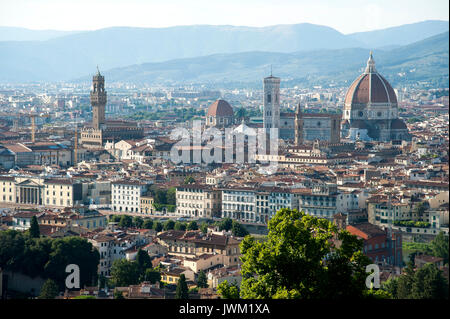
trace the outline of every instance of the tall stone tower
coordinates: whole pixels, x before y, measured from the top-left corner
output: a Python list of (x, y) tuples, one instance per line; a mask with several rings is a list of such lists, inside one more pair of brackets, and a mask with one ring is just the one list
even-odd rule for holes
[(271, 76), (264, 78), (264, 85), (263, 122), (266, 132), (270, 132), (270, 128), (274, 128), (279, 129), (280, 117), (280, 78)]
[(105, 122), (105, 108), (107, 100), (107, 93), (104, 88), (104, 76), (101, 75), (98, 69), (97, 74), (93, 76), (93, 85), (92, 90), (90, 93), (90, 98), (93, 111), (92, 120), (92, 125), (94, 129), (99, 130)]
[(303, 145), (303, 125), (302, 112), (300, 102), (297, 106), (296, 112), (295, 115), (295, 145), (300, 146), (302, 143)]

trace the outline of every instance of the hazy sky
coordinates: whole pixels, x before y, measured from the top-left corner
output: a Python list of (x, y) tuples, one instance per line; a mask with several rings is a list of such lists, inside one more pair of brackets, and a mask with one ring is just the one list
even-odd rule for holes
[(33, 29), (80, 30), (91, 30), (114, 26), (157, 27), (180, 25), (208, 24), (215, 25), (264, 26), (279, 24), (310, 23), (330, 26), (345, 34), (349, 33), (383, 28), (432, 19), (449, 21), (449, 0), (378, 0), (374, 1), (352, 0), (191, 0), (51, 0), (0, 0), (0, 25), (23, 27)]

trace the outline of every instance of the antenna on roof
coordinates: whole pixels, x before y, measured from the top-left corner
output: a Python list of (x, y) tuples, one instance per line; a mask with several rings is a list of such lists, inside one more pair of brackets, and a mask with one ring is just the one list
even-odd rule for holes
[(272, 78), (272, 63), (270, 66), (271, 69), (270, 70), (270, 75)]

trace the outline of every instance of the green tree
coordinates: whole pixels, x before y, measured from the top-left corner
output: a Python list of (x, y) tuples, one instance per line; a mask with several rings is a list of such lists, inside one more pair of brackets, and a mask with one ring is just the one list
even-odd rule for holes
[(423, 214), (424, 214), (428, 207), (428, 204), (425, 202), (423, 201), (417, 204), (416, 204), (413, 210), (413, 211), (419, 218), (423, 218)]
[(164, 225), (164, 229), (165, 231), (172, 230), (174, 229), (175, 223), (174, 221), (169, 219), (169, 221), (168, 219)]
[(449, 237), (447, 236), (442, 232), (440, 232), (431, 243), (431, 247), (432, 253), (434, 256), (443, 258), (444, 260), (444, 264), (448, 264), (449, 260)]
[(119, 223), (121, 219), (122, 216), (118, 215), (110, 215), (110, 220), (111, 222), (115, 222)]
[(184, 274), (181, 274), (179, 279), (177, 283), (175, 298), (176, 299), (188, 299), (189, 295), (188, 294), (188, 289), (186, 281), (185, 276)]
[(233, 235), (239, 237), (244, 237), (248, 235), (249, 235), (249, 233), (245, 227), (238, 222), (234, 220), (232, 222), (232, 226), (231, 230)]
[(196, 221), (193, 221), (189, 222), (187, 226), (187, 230), (191, 230), (190, 231), (194, 230), (198, 230), (198, 225)]
[(200, 288), (208, 288), (209, 285), (208, 284), (206, 275), (204, 271), (202, 270), (201, 270), (198, 275), (197, 282), (197, 286)]
[(31, 220), (30, 228), (29, 231), (30, 237), (35, 238), (39, 238), (40, 236), (40, 232), (38, 222), (36, 216), (33, 216)]
[(152, 229), (153, 227), (153, 220), (151, 219), (145, 219), (142, 226), (145, 229)]
[(196, 182), (194, 178), (191, 176), (187, 176), (184, 180), (184, 184), (194, 184)]
[(396, 298), (397, 295), (398, 283), (397, 279), (393, 278), (390, 278), (382, 284), (381, 289), (385, 291), (391, 295), (393, 297), (391, 298)]
[(49, 262), (50, 256), (52, 252), (52, 242), (56, 240), (47, 238), (29, 238), (25, 241), (25, 245), (24, 249), (23, 254), (20, 259), (20, 267), (17, 267), (21, 272), (33, 278), (44, 273), (46, 264)]
[(176, 205), (176, 188), (174, 187), (172, 187), (167, 190), (166, 199), (166, 204), (169, 205)]
[(58, 286), (55, 282), (55, 281), (51, 279), (47, 279), (43, 285), (40, 292), (39, 299), (55, 299), (56, 295), (57, 297), (59, 293)]
[(220, 295), (221, 299), (239, 299), (240, 295), (240, 291), (239, 287), (234, 284), (230, 284), (225, 280), (219, 284), (217, 288), (217, 293)]
[(122, 215), (119, 222), (119, 227), (123, 227), (127, 228), (132, 226), (132, 221), (133, 221), (131, 216), (127, 215)]
[(135, 226), (133, 227), (140, 228), (144, 225), (143, 224), (144, 220), (141, 217), (137, 216), (133, 218), (133, 223), (131, 223)]
[(153, 225), (155, 231), (157, 232), (161, 232), (163, 229), (163, 224), (162, 226), (161, 222), (154, 222)]
[(163, 205), (167, 204), (167, 191), (162, 189), (157, 189), (155, 192), (154, 199), (154, 203), (157, 204), (163, 204)]
[(207, 234), (208, 230), (208, 224), (204, 222), (203, 222), (200, 227), (200, 229), (203, 234)]
[(174, 230), (185, 231), (186, 229), (186, 224), (181, 222), (179, 222), (177, 221), (174, 226)]
[(121, 291), (117, 290), (114, 290), (114, 299), (125, 299)]
[(143, 275), (146, 269), (151, 268), (152, 266), (151, 260), (147, 252), (141, 249), (139, 249), (136, 256), (136, 261), (139, 267), (140, 273)]
[(91, 286), (97, 284), (97, 273), (100, 257), (98, 251), (86, 239), (79, 237), (66, 237), (64, 238), (52, 240), (51, 245), (51, 252), (48, 261), (45, 265), (44, 270), (44, 277), (50, 278), (59, 284), (60, 290), (64, 289), (65, 280), (67, 276), (65, 270), (68, 264), (77, 264), (80, 270), (80, 283), (81, 287), (87, 285)]
[(223, 219), (217, 223), (217, 225), (219, 228), (219, 230), (223, 230), (228, 231), (232, 229), (233, 223), (231, 219), (229, 218), (225, 218)]
[(111, 269), (111, 277), (112, 283), (116, 286), (125, 286), (134, 285), (139, 283), (140, 271), (138, 263), (124, 259), (118, 259), (113, 262)]
[(155, 269), (147, 268), (144, 274), (144, 281), (148, 281), (152, 283), (153, 284), (160, 281), (161, 279), (161, 275), (159, 271)]
[(411, 288), (410, 297), (413, 299), (448, 299), (448, 285), (447, 281), (443, 275), (441, 270), (438, 269), (435, 265), (430, 263), (425, 265), (421, 268), (415, 272), (414, 277)]
[(396, 293), (397, 293), (394, 297), (398, 299), (410, 299), (410, 298), (412, 287), (414, 280), (414, 270), (413, 263), (409, 262), (405, 268), (403, 270), (403, 274), (395, 280), (397, 281), (396, 286)]
[[(267, 241), (259, 242), (250, 236), (245, 237), (241, 244), (242, 260), (242, 271), (241, 296), (246, 299), (263, 298), (267, 299), (278, 298), (364, 298), (366, 272), (365, 267), (372, 262), (362, 252), (363, 242), (346, 231), (339, 231), (334, 224), (325, 219), (319, 219), (296, 210), (282, 209), (269, 221)], [(338, 240), (341, 245), (335, 245), (333, 239)]]

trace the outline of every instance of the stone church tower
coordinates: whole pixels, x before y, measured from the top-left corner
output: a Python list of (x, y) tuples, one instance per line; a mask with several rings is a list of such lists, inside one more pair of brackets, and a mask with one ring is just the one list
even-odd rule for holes
[(300, 146), (302, 143), (303, 145), (303, 125), (302, 112), (300, 103), (299, 103), (296, 110), (295, 117), (295, 145)]
[(267, 133), (270, 133), (270, 129), (273, 128), (280, 129), (280, 78), (271, 76), (264, 78), (264, 89), (263, 112), (263, 121), (264, 127)]
[(90, 98), (93, 111), (92, 120), (92, 125), (94, 129), (99, 130), (104, 123), (105, 125), (105, 108), (107, 100), (107, 93), (104, 87), (104, 76), (102, 76), (98, 70), (97, 74), (93, 78), (93, 85), (92, 90), (90, 93)]

